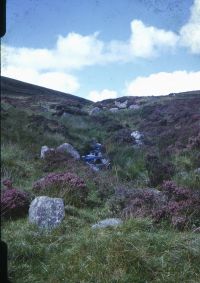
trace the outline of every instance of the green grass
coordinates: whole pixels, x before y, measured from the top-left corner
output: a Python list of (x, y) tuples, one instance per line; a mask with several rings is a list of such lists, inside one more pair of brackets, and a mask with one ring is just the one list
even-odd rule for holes
[(3, 239), (8, 243), (9, 255), (9, 271), (11, 282), (103, 282), (189, 282), (198, 282), (200, 274), (199, 268), (200, 262), (200, 237), (188, 232), (183, 233), (179, 233), (168, 228), (155, 228), (149, 219), (137, 220), (130, 220), (124, 223), (122, 227), (93, 230), (89, 226), (99, 218), (97, 211), (90, 211), (87, 218), (82, 212), (77, 216), (67, 215), (61, 226), (50, 233), (44, 233), (40, 232), (33, 226), (28, 224), (27, 219), (17, 221), (4, 224), (4, 228)]
[(174, 177), (174, 180), (181, 186), (188, 187), (186, 188), (199, 190), (200, 188), (200, 174), (194, 171), (200, 166), (198, 151), (193, 150), (193, 151), (190, 150), (185, 152), (181, 154), (177, 154), (174, 158), (174, 164), (176, 168), (177, 173)]

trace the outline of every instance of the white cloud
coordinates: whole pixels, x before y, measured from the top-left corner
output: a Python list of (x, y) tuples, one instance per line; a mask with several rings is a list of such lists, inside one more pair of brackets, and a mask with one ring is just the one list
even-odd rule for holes
[(118, 95), (116, 91), (105, 89), (101, 90), (103, 91), (98, 91), (96, 90), (90, 91), (88, 96), (87, 98), (95, 102), (100, 101), (105, 99), (116, 98)]
[(75, 93), (80, 87), (80, 86), (76, 77), (72, 76), (72, 75), (59, 72), (45, 72), (47, 73), (40, 74), (38, 79), (38, 83), (37, 84), (42, 86), (61, 91), (71, 93)]
[(184, 46), (188, 47), (191, 52), (192, 53), (196, 54), (200, 54), (200, 0), (194, 0), (194, 3), (191, 8), (191, 14), (188, 22), (181, 28), (180, 33), (180, 44)]
[(97, 39), (98, 33), (94, 33), (93, 35), (83, 36), (79, 34), (75, 33), (70, 33), (65, 37), (60, 35), (57, 40), (56, 45), (54, 49), (46, 49), (18, 48), (3, 45), (3, 57), (4, 65), (13, 65), (16, 67), (32, 68), (39, 71), (50, 70), (66, 70), (79, 69), (83, 67), (93, 65), (99, 62), (103, 61), (102, 54), (103, 56), (103, 51), (104, 43)]
[(152, 74), (147, 77), (138, 77), (132, 81), (126, 84), (126, 95), (137, 96), (166, 95), (170, 93), (189, 91), (196, 90), (200, 90), (200, 72), (175, 71), (171, 73), (163, 72)]
[(131, 23), (131, 27), (132, 33), (130, 42), (131, 46), (131, 50), (134, 56), (139, 57), (147, 58), (152, 57), (159, 54), (163, 48), (171, 48), (175, 47), (178, 41), (178, 36), (174, 33), (170, 31), (166, 31), (152, 26), (145, 26), (143, 22), (139, 20), (133, 20)]
[(136, 57), (142, 57), (147, 58), (159, 53), (161, 48), (168, 47), (174, 47), (178, 38), (173, 32), (167, 31), (153, 27), (146, 27), (141, 21), (135, 20), (131, 24), (131, 31), (130, 38), (126, 41), (120, 41), (112, 40), (106, 43), (99, 39), (98, 38), (99, 33), (97, 31), (93, 34), (84, 36), (80, 34), (72, 32), (65, 36), (59, 35), (56, 42), (55, 47), (51, 49), (41, 48), (11, 47), (13, 46), (2, 45), (2, 59), (3, 73), (4, 71), (4, 67), (8, 67), (12, 66), (18, 68), (32, 69), (32, 70), (40, 72), (61, 72), (65, 71), (69, 72), (73, 70), (79, 70), (84, 67), (100, 64), (100, 65), (112, 62), (126, 62), (131, 61)]
[[(191, 12), (189, 20), (180, 30), (179, 34), (152, 26), (145, 25), (141, 20), (133, 20), (131, 23), (131, 30), (129, 38), (123, 41), (112, 40), (109, 42), (105, 42), (99, 39), (99, 33), (97, 32), (86, 36), (73, 32), (70, 33), (65, 36), (59, 35), (55, 44), (54, 48), (49, 49), (45, 48), (35, 48), (17, 47), (2, 45), (2, 75), (28, 82), (37, 84), (67, 92), (75, 92), (80, 88), (77, 77), (69, 73), (76, 70), (80, 70), (87, 66), (101, 65), (116, 62), (132, 62), (136, 57), (146, 59), (158, 56), (164, 52), (168, 51), (172, 51), (177, 47), (187, 47), (192, 54), (200, 54), (200, 0), (195, 0), (191, 8)], [(108, 99), (108, 94), (102, 92), (94, 91), (93, 94), (98, 99), (105, 95)], [(140, 80), (144, 78), (138, 78), (136, 83), (140, 85)], [(171, 83), (165, 87), (174, 86), (175, 82)], [(186, 83), (182, 81), (182, 87)], [(142, 93), (144, 92), (145, 86), (144, 84)], [(187, 73), (187, 80), (188, 78), (190, 73)], [(133, 84), (135, 89), (136, 82)], [(112, 90), (110, 94), (113, 95)], [(176, 72), (173, 73), (174, 77)]]
[(85, 66), (95, 65), (103, 60), (103, 55), (104, 43), (97, 39), (99, 33), (97, 32), (93, 34), (85, 36), (75, 33), (70, 33), (65, 37), (60, 35), (57, 40), (56, 49), (54, 52), (55, 57), (57, 58), (61, 68), (75, 69), (79, 69)]
[(5, 76), (26, 82), (53, 89), (56, 90), (68, 93), (75, 93), (80, 87), (79, 83), (76, 77), (69, 74), (67, 74), (60, 72), (40, 72), (31, 68), (27, 68), (11, 66), (7, 66), (2, 73), (3, 76)]

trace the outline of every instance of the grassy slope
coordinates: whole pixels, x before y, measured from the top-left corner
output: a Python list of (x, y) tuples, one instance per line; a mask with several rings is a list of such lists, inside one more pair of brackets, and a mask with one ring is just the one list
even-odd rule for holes
[[(2, 223), (2, 238), (8, 243), (9, 255), (9, 274), (12, 282), (129, 282), (199, 282), (200, 248), (200, 237), (190, 232), (178, 232), (164, 224), (155, 228), (150, 219), (134, 219), (126, 221), (122, 226), (115, 229), (107, 229), (92, 231), (90, 225), (101, 219), (112, 215), (105, 203), (105, 199), (101, 199), (98, 193), (101, 189), (107, 197), (115, 186), (137, 184), (146, 187), (147, 172), (144, 163), (144, 153), (133, 149), (128, 145), (123, 145), (113, 142), (112, 138), (115, 132), (111, 129), (116, 123), (122, 125), (128, 124), (133, 129), (137, 129), (143, 114), (142, 110), (136, 111), (122, 111), (116, 115), (108, 113), (99, 116), (107, 119), (107, 123), (101, 124), (101, 119), (96, 120), (87, 116), (77, 116), (69, 115), (64, 118), (52, 118), (66, 127), (65, 131), (58, 133), (46, 131), (41, 127), (27, 127), (30, 123), (28, 117), (34, 113), (29, 107), (22, 109), (13, 107), (8, 103), (3, 103), (2, 136), (2, 178), (9, 177), (14, 180), (14, 184), (22, 189), (31, 191), (33, 181), (46, 174), (43, 163), (39, 158), (40, 147), (45, 144), (52, 146), (56, 146), (66, 141), (70, 142), (83, 153), (86, 149), (88, 141), (93, 137), (105, 144), (108, 154), (112, 157), (113, 167), (111, 171), (102, 172), (98, 175), (91, 173), (85, 165), (80, 162), (75, 163), (71, 162), (64, 167), (56, 168), (57, 171), (74, 171), (84, 178), (90, 190), (88, 206), (82, 209), (72, 208), (66, 212), (65, 220), (59, 228), (48, 234), (41, 233), (25, 219), (10, 221)], [(177, 168), (190, 172), (194, 167), (195, 153), (190, 152), (172, 157)], [(40, 112), (39, 114), (52, 119), (48, 112)], [(189, 187), (193, 181), (180, 179), (180, 182), (188, 182)]]

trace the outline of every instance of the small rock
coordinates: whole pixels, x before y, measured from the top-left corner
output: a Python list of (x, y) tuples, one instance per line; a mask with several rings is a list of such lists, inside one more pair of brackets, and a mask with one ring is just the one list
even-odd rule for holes
[(121, 109), (123, 109), (127, 108), (127, 105), (128, 101), (127, 100), (123, 102), (122, 103), (117, 101), (115, 101), (115, 106), (116, 106)]
[(53, 148), (49, 148), (49, 147), (45, 145), (46, 146), (42, 146), (41, 149), (41, 151), (40, 158), (44, 159), (47, 153), (54, 151), (54, 149)]
[(93, 116), (99, 113), (101, 110), (99, 107), (94, 107), (89, 113), (90, 116)]
[(60, 198), (52, 198), (45, 196), (42, 196), (35, 198), (32, 202), (29, 209), (29, 221), (30, 223), (38, 225), (38, 227), (47, 229), (51, 229), (57, 227), (62, 221), (65, 215), (65, 210), (63, 200)]
[(73, 158), (77, 160), (80, 159), (80, 155), (77, 150), (75, 150), (73, 146), (68, 143), (65, 143), (61, 145), (56, 148), (56, 151), (60, 153), (64, 153), (66, 152), (70, 154)]
[(134, 138), (137, 145), (142, 145), (143, 143), (141, 140), (141, 139), (143, 135), (138, 131), (133, 131), (131, 134), (132, 137)]
[(101, 221), (100, 221), (97, 223), (93, 225), (92, 224), (92, 229), (101, 228), (111, 227), (115, 227), (120, 225), (124, 222), (121, 219), (117, 218), (107, 218), (109, 219), (105, 219)]
[(109, 111), (113, 113), (117, 112), (119, 109), (117, 108), (110, 108)]
[(141, 107), (137, 104), (133, 104), (129, 106), (129, 109), (136, 110), (137, 110)]

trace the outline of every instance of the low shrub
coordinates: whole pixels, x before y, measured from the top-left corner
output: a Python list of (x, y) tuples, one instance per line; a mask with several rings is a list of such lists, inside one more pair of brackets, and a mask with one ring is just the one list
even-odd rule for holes
[(199, 225), (200, 213), (200, 194), (191, 190), (187, 189), (183, 187), (179, 187), (172, 181), (165, 181), (162, 185), (162, 190), (167, 198), (167, 203), (158, 210), (153, 212), (153, 217), (157, 223), (163, 219), (167, 219), (177, 228), (190, 227), (193, 225)]
[(62, 197), (69, 204), (77, 205), (78, 206), (83, 204), (86, 200), (88, 193), (88, 189), (86, 186), (85, 182), (79, 177), (76, 174), (68, 172), (64, 172), (62, 173), (51, 173), (46, 176), (43, 178), (37, 181), (33, 184), (33, 191), (36, 193), (41, 195), (41, 193), (49, 196), (56, 197)]
[(25, 192), (19, 190), (13, 187), (12, 184), (11, 180), (4, 180), (3, 183), (6, 187), (7, 188), (3, 190), (1, 194), (1, 216), (4, 218), (16, 218), (26, 216), (28, 211), (30, 202), (30, 196)]
[(191, 190), (182, 187), (178, 187), (173, 181), (165, 181), (160, 188), (163, 190), (159, 191), (154, 189), (134, 189), (120, 188), (116, 190), (114, 196), (110, 198), (107, 204), (114, 215), (122, 216), (123, 218), (142, 217), (151, 217), (155, 223), (159, 223), (163, 220), (166, 220), (170, 223), (176, 228), (180, 229), (193, 227), (193, 225), (198, 226), (200, 225), (200, 194)]

